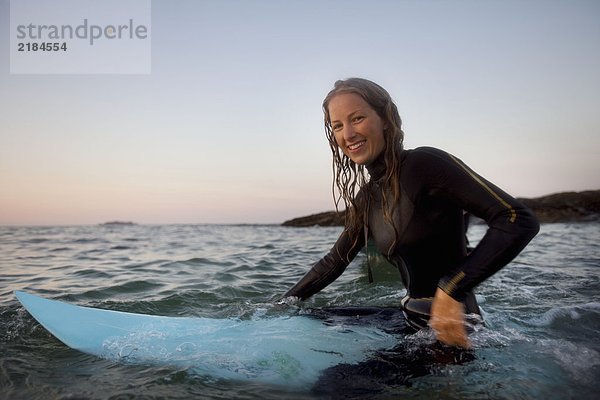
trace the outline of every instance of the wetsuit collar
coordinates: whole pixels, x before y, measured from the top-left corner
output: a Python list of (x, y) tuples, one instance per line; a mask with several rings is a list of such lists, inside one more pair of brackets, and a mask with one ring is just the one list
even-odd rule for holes
[(376, 182), (382, 179), (385, 175), (386, 169), (384, 151), (382, 151), (378, 157), (371, 163), (366, 165), (366, 168), (371, 178), (371, 181)]

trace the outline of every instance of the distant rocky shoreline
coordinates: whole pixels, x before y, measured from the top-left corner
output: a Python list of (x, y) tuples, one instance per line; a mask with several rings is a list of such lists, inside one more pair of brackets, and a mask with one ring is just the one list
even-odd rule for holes
[(111, 221), (105, 222), (99, 225), (106, 226), (124, 226), (137, 225), (133, 222), (129, 221), (120, 221), (116, 220), (118, 221)]
[[(536, 198), (520, 198), (518, 199), (531, 209), (541, 223), (576, 222), (600, 222), (600, 190), (592, 190), (594, 191), (571, 192), (566, 192), (548, 195)], [(342, 226), (344, 223), (344, 217), (343, 212), (339, 213), (334, 211), (330, 211), (292, 219), (284, 222), (283, 226), (297, 227), (320, 226)]]

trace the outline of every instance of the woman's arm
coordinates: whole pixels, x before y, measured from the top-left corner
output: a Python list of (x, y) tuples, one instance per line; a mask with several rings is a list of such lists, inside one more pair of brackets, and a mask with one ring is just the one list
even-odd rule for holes
[(334, 281), (342, 274), (350, 262), (364, 245), (364, 240), (360, 234), (356, 241), (344, 230), (328, 254), (315, 264), (301, 280), (285, 293), (284, 297), (297, 297), (304, 300), (316, 293), (320, 291)]
[(488, 229), (485, 235), (474, 250), (466, 257), (462, 263), (440, 279), (431, 309), (430, 325), (441, 342), (450, 345), (469, 347), (465, 324), (464, 306), (461, 302), (469, 291), (510, 262), (529, 242), (539, 232), (539, 223), (530, 210), (522, 204), (474, 172), (454, 156), (434, 148), (421, 148), (412, 153), (416, 173), (421, 175), (417, 181), (421, 184), (423, 193), (444, 197), (465, 210), (486, 221)]
[(416, 158), (412, 166), (420, 170), (422, 190), (428, 194), (443, 197), (465, 210), (486, 221), (488, 230), (477, 246), (464, 260), (439, 281), (438, 287), (455, 300), (462, 301), (466, 293), (503, 267), (519, 254), (522, 250), (539, 231), (539, 223), (530, 210), (518, 201), (474, 172), (457, 158), (440, 150), (431, 148), (422, 148), (414, 151), (410, 157)]

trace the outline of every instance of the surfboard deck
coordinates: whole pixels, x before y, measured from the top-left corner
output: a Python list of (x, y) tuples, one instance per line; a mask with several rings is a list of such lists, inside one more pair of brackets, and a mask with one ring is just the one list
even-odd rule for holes
[(376, 351), (393, 347), (397, 341), (397, 336), (375, 326), (348, 324), (342, 319), (325, 320), (302, 315), (292, 316), (264, 317), (246, 320), (231, 318), (226, 319), (158, 316), (84, 307), (17, 291), (15, 295), (28, 312), (46, 329), (68, 347), (103, 358), (128, 363), (169, 365), (186, 368), (195, 373), (220, 378), (257, 381), (278, 384), (300, 386), (314, 383), (325, 369), (340, 364), (358, 363), (365, 360)]

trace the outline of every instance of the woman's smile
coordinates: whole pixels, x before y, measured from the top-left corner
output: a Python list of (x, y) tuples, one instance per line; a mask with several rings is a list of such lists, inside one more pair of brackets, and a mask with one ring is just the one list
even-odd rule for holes
[(361, 140), (361, 141), (347, 145), (347, 147), (351, 152), (355, 152), (359, 150), (366, 142), (366, 140)]

